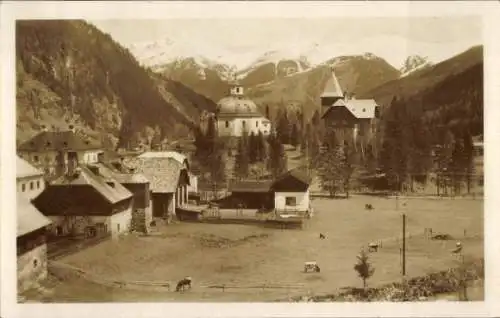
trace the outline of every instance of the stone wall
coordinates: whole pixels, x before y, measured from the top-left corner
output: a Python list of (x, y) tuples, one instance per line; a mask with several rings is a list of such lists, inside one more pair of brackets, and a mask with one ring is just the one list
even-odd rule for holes
[(17, 257), (17, 265), (18, 287), (18, 294), (28, 289), (42, 279), (46, 278), (47, 274), (47, 248), (46, 244), (43, 244)]

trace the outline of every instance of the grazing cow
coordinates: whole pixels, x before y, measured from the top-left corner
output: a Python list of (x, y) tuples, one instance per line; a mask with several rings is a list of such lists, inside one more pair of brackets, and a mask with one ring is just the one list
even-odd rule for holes
[(320, 233), (319, 236), (320, 239), (325, 239), (326, 237), (324, 234)]
[(365, 204), (365, 209), (368, 210), (373, 210), (374, 209), (372, 205), (373, 204)]
[(318, 266), (316, 262), (306, 262), (304, 266), (304, 272), (309, 272), (307, 271), (311, 270), (315, 272), (320, 272), (320, 267)]
[(371, 242), (373, 243), (369, 243), (369, 252), (377, 252), (379, 247), (379, 244), (377, 243)]
[(461, 252), (462, 251), (462, 247), (461, 242), (457, 242), (456, 244), (456, 248), (453, 250), (452, 251), (453, 254), (457, 254)]
[(191, 277), (185, 277), (184, 279), (180, 280), (177, 284), (176, 288), (176, 292), (183, 291), (187, 288), (191, 289), (191, 284), (192, 280)]

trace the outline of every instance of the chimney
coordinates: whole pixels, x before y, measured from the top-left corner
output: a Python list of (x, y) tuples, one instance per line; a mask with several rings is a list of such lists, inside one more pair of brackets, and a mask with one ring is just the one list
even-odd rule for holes
[(104, 153), (98, 153), (97, 157), (97, 161), (100, 163), (104, 163)]
[(69, 130), (74, 133), (75, 133), (75, 129), (74, 125), (69, 125)]

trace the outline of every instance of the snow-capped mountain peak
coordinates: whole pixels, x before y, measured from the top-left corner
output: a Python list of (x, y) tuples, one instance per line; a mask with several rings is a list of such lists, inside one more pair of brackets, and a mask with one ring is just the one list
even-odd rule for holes
[(406, 76), (416, 71), (432, 66), (432, 64), (428, 59), (427, 57), (423, 57), (419, 55), (412, 55), (407, 57), (400, 70), (401, 74), (401, 78), (402, 77)]

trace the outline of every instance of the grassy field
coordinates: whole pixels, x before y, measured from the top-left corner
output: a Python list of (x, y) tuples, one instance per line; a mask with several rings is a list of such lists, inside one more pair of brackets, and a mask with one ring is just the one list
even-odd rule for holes
[[(184, 293), (143, 291), (105, 288), (79, 280), (52, 283), (49, 301), (270, 301), (297, 295), (330, 293), (345, 286), (361, 286), (361, 282), (353, 269), (357, 253), (371, 241), (383, 240), (382, 249), (370, 255), (376, 273), (367, 283), (373, 286), (401, 279), (401, 261), (400, 252), (402, 220), (401, 211), (407, 214), (407, 231), (412, 236), (407, 239), (407, 276), (416, 276), (458, 265), (459, 260), (450, 251), (458, 239), (464, 244), (464, 255), (466, 259), (483, 257), (483, 200), (417, 199), (400, 200), (397, 212), (395, 200), (361, 196), (348, 199), (315, 199), (312, 203), (315, 210), (315, 217), (307, 222), (302, 230), (281, 230), (242, 225), (179, 223), (162, 228), (153, 236), (143, 237), (131, 235), (119, 241), (109, 241), (64, 258), (62, 262), (78, 267), (99, 277), (128, 281), (169, 281), (173, 283), (185, 276), (193, 276), (193, 290)], [(423, 238), (424, 228), (432, 228), (434, 233), (447, 233), (456, 239), (448, 241), (436, 241)], [(305, 261), (315, 261), (321, 266), (321, 273), (302, 273)], [(207, 286), (222, 284), (243, 288), (214, 289)], [(371, 211), (364, 210), (365, 203), (371, 203), (375, 209)], [(259, 288), (262, 284), (274, 285), (275, 288)], [(319, 233), (325, 234), (327, 238), (320, 241)]]

